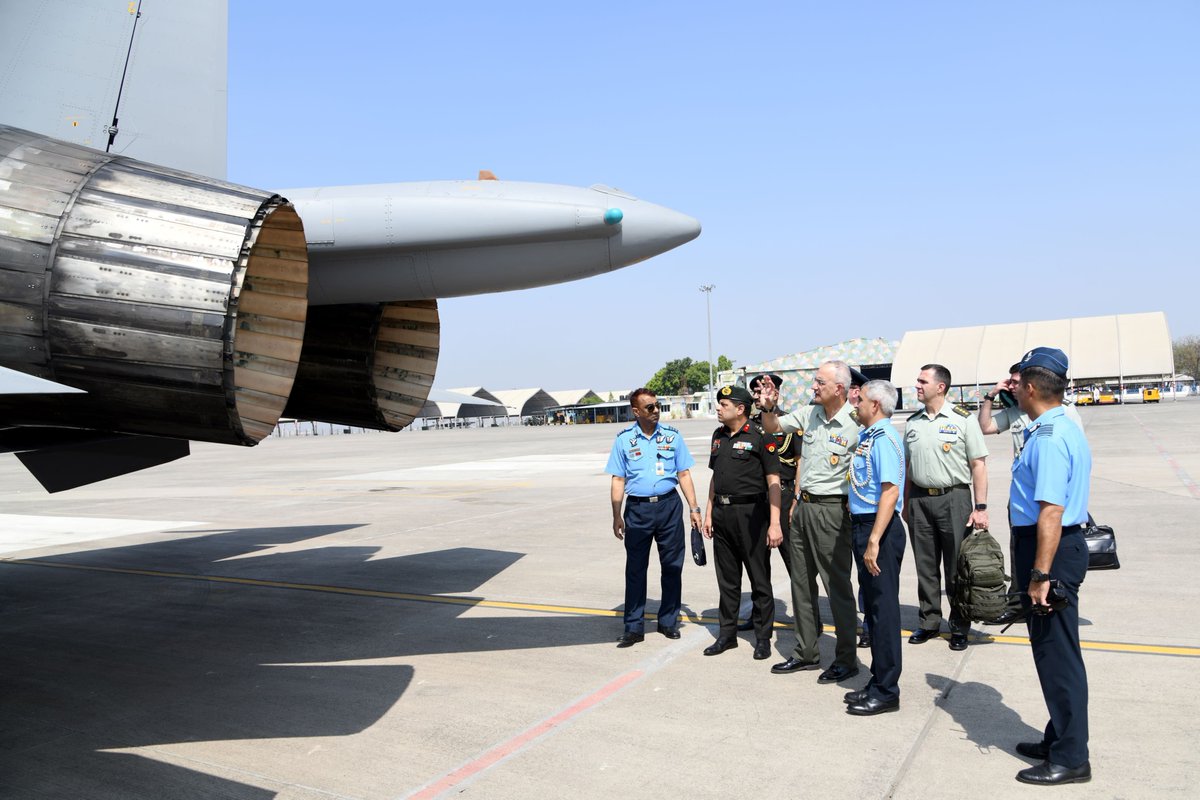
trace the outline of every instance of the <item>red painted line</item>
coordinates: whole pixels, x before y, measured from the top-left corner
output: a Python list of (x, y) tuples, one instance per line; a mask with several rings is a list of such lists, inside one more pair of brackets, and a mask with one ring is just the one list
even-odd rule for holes
[(1194, 498), (1200, 499), (1200, 488), (1190, 476), (1150, 431), (1140, 418), (1134, 414), (1134, 418), (1157, 450), (1174, 472), (1176, 476)]
[(497, 745), (463, 766), (451, 772), (409, 797), (413, 800), (423, 800), (433, 798), (488, 769), (571, 719), (603, 701), (644, 675), (643, 671), (635, 670), (621, 676), (565, 709), (501, 744)]

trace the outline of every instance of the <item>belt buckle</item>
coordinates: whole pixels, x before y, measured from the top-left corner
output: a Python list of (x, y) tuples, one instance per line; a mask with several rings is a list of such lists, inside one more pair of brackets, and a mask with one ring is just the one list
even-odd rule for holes
[(655, 503), (659, 502), (659, 497), (655, 496), (654, 496), (647, 498), (647, 502), (651, 503)]
[(945, 490), (938, 488), (931, 488), (927, 490), (931, 496), (939, 496), (943, 494)]
[(801, 492), (801, 497), (804, 502), (811, 502), (811, 497), (808, 492), (804, 491), (805, 492)]
[(730, 496), (717, 495), (715, 498), (718, 504), (723, 505), (730, 505)]

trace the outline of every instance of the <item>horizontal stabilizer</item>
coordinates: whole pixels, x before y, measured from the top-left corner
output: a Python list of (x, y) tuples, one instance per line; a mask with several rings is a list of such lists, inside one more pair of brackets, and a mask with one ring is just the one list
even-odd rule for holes
[(82, 390), (67, 386), (4, 367), (0, 367), (0, 394), (20, 394), (24, 395), (41, 394), (76, 393), (86, 393)]
[(53, 493), (93, 483), (169, 462), (187, 456), (190, 452), (188, 440), (140, 436), (108, 435), (101, 438), (94, 438), (17, 453), (17, 457), (47, 491)]

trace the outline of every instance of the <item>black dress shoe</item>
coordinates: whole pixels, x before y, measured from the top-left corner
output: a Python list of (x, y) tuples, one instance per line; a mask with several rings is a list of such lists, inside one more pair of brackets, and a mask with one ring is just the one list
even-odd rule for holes
[(818, 677), (818, 684), (835, 683), (855, 676), (859, 674), (859, 667), (848, 668), (838, 664), (834, 664), (829, 668), (822, 672)]
[(644, 640), (644, 634), (635, 632), (625, 632), (617, 639), (617, 648), (626, 648), (631, 646)]
[(870, 716), (899, 710), (899, 700), (884, 701), (873, 697), (868, 697), (859, 702), (850, 704), (846, 708), (847, 713), (856, 716)]
[(991, 621), (986, 621), (982, 624), (989, 625), (993, 625), (997, 626), (1009, 624), (1021, 618), (1022, 612), (1018, 609), (1006, 609), (1001, 615)]
[(908, 640), (909, 644), (920, 644), (932, 639), (937, 638), (939, 634), (939, 630), (919, 629), (912, 633)]
[(748, 620), (737, 625), (737, 630), (740, 632), (745, 632), (749, 631), (754, 630), (755, 624), (752, 620)]
[(872, 644), (872, 637), (869, 632), (865, 632), (860, 635), (857, 644), (857, 648), (870, 648)]
[(756, 660), (764, 660), (769, 658), (772, 653), (770, 639), (758, 639), (754, 650), (753, 657)]
[(868, 691), (865, 687), (864, 689), (852, 691), (845, 694), (843, 700), (845, 704), (849, 705), (859, 703), (865, 700), (869, 696)]
[(785, 674), (802, 671), (815, 670), (820, 668), (819, 663), (815, 662), (812, 663), (804, 662), (797, 658), (791, 657), (785, 661), (771, 666), (771, 672), (777, 674)]
[(1020, 782), (1039, 785), (1054, 785), (1070, 783), (1083, 783), (1091, 780), (1090, 762), (1084, 762), (1081, 766), (1074, 768), (1069, 768), (1046, 761), (1040, 764), (1017, 772), (1016, 779)]
[(956, 651), (962, 651), (967, 649), (968, 643), (968, 639), (966, 634), (956, 633), (951, 635), (949, 645), (949, 649)]
[(658, 633), (669, 639), (675, 640), (680, 638), (681, 635), (677, 627), (667, 627), (662, 626), (658, 627)]
[(712, 644), (703, 651), (704, 656), (714, 656), (722, 653), (730, 649), (738, 648), (738, 641), (736, 637), (729, 637), (721, 636)]
[(1043, 741), (1037, 742), (1024, 742), (1016, 744), (1016, 749), (1017, 753), (1025, 757), (1043, 761), (1048, 760), (1049, 754), (1049, 746)]

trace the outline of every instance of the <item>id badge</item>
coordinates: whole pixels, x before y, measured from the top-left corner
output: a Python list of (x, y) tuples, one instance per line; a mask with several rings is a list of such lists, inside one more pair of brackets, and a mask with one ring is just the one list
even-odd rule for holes
[(656, 476), (661, 477), (665, 475), (665, 466), (663, 460), (658, 460), (656, 463)]

